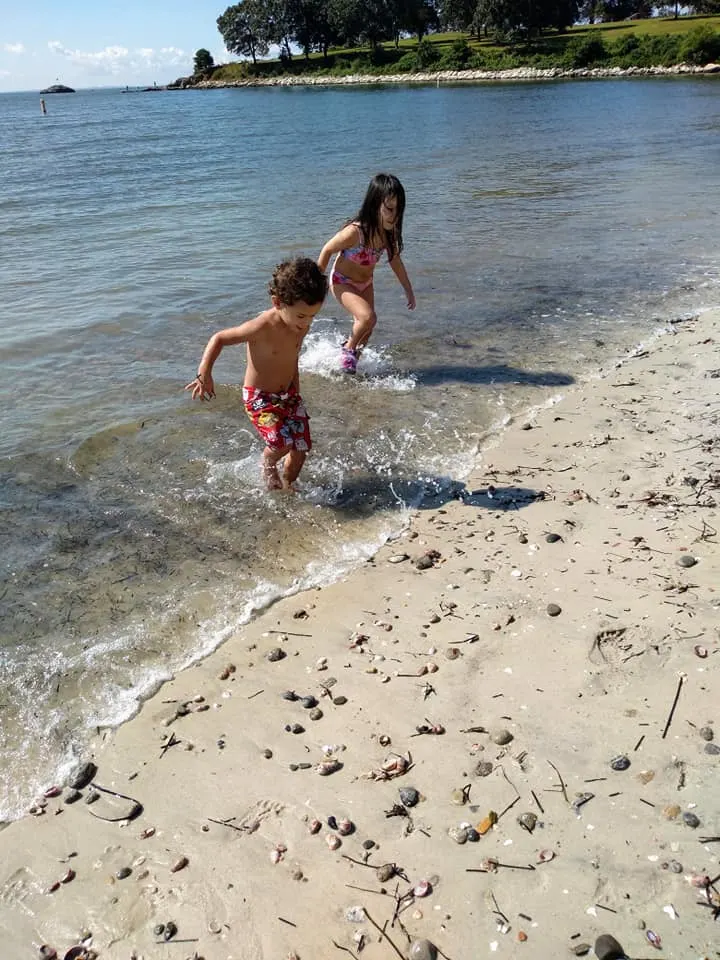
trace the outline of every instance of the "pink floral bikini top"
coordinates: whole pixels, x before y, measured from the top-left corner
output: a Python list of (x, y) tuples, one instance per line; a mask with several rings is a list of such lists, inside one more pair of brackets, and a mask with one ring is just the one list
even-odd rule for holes
[(364, 245), (363, 236), (360, 226), (355, 224), (357, 230), (360, 243), (354, 247), (348, 248), (342, 251), (341, 256), (346, 259), (364, 266), (375, 266), (381, 258), (385, 248), (376, 248)]

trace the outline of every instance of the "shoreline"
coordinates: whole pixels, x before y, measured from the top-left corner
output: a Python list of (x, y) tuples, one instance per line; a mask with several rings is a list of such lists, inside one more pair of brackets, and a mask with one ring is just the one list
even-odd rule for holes
[[(699, 908), (694, 877), (717, 874), (718, 851), (697, 838), (720, 833), (713, 723), (716, 711), (718, 550), (714, 427), (720, 389), (711, 346), (720, 336), (720, 310), (671, 325), (668, 332), (507, 427), (480, 455), (464, 497), (415, 514), (408, 530), (339, 582), (280, 600), (242, 628), (206, 659), (165, 684), (129, 722), (97, 738), (95, 783), (143, 804), (132, 821), (97, 819), (114, 813), (104, 792), (94, 804), (53, 795), (39, 817), (28, 816), (4, 828), (0, 918), (10, 956), (32, 956), (31, 945), (52, 944), (61, 956), (87, 931), (101, 960), (185, 955), (153, 928), (171, 921), (205, 960), (284, 957), (324, 960), (365, 943), (365, 960), (389, 956), (371, 916), (406, 956), (409, 938), (429, 939), (454, 960), (477, 954), (552, 956), (611, 932), (631, 955), (647, 955), (647, 928), (662, 938), (668, 956), (711, 955), (715, 935), (712, 910)], [(461, 824), (485, 825), (493, 809), (498, 821), (475, 843)], [(384, 882), (364, 863), (396, 864), (401, 873)], [(324, 826), (329, 816), (356, 824), (349, 836)], [(412, 768), (394, 778), (387, 765), (408, 754)], [(318, 699), (316, 708), (281, 697), (285, 689)], [(417, 788), (420, 802), (403, 806), (399, 788)], [(319, 836), (307, 829), (315, 817), (324, 823)], [(406, 897), (397, 919), (395, 890)], [(444, 734), (416, 730), (441, 723)]]
[(229, 81), (208, 81), (167, 86), (166, 89), (217, 89), (242, 87), (289, 86), (339, 86), (395, 84), (470, 83), (575, 79), (594, 79), (663, 76), (691, 76), (720, 74), (720, 64), (712, 63), (702, 66), (681, 63), (670, 67), (590, 68), (576, 68), (572, 69), (523, 67), (496, 71), (467, 70), (408, 73), (382, 75), (358, 74), (343, 76), (321, 75), (288, 75), (280, 77)]

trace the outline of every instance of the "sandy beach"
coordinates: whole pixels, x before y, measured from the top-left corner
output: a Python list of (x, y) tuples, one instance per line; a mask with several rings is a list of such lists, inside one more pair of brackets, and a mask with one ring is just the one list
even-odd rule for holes
[(265, 960), (411, 957), (415, 960), (532, 957), (536, 960), (587, 954), (600, 934), (613, 934), (630, 957), (707, 958), (720, 956), (720, 790), (720, 747), (713, 738), (718, 709), (718, 531), (720, 370), (716, 368), (720, 310), (672, 324), (629, 355), (488, 439), (462, 495), (438, 509), (417, 512), (405, 534), (342, 582), (277, 602), (203, 662), (164, 685), (133, 719), (115, 731), (100, 731), (77, 799), (63, 783), (1, 832), (0, 921), (4, 958), (100, 957), (104, 960)]

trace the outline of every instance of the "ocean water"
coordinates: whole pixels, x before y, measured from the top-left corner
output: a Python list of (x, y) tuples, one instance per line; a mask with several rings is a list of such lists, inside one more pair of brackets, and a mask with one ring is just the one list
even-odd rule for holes
[[(437, 505), (460, 491), (484, 444), (514, 414), (547, 401), (680, 316), (718, 304), (717, 172), (720, 167), (720, 80), (708, 77), (466, 86), (189, 91), (145, 94), (100, 90), (47, 98), (49, 116), (41, 117), (37, 94), (0, 94), (0, 411), (0, 752), (0, 820), (14, 818), (73, 761), (99, 726), (115, 725), (132, 714), (161, 681), (209, 651), (276, 597), (337, 578), (403, 528), (410, 509)], [(417, 294), (418, 310), (408, 313), (401, 290), (384, 264), (377, 271), (378, 327), (355, 380), (337, 372), (338, 347), (350, 325), (329, 299), (306, 341), (300, 372), (316, 445), (294, 499), (264, 492), (257, 467), (261, 446), (242, 410), (243, 350), (228, 348), (216, 365), (217, 400), (193, 405), (184, 391), (210, 334), (264, 309), (273, 264), (292, 254), (314, 254), (359, 206), (366, 183), (377, 170), (394, 171), (406, 185), (405, 260)]]

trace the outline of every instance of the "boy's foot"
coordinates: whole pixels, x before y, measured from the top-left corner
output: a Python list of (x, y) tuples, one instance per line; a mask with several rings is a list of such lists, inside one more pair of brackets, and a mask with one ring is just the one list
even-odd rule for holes
[(266, 484), (266, 488), (270, 491), (283, 489), (283, 483), (280, 477), (276, 464), (270, 464), (265, 461), (263, 464), (263, 476)]
[(357, 351), (344, 345), (342, 346), (340, 364), (341, 368), (345, 373), (355, 374), (357, 369), (358, 355)]
[(622, 960), (627, 957), (622, 947), (616, 939), (610, 935), (604, 934), (597, 938), (594, 947), (594, 952), (598, 960)]

